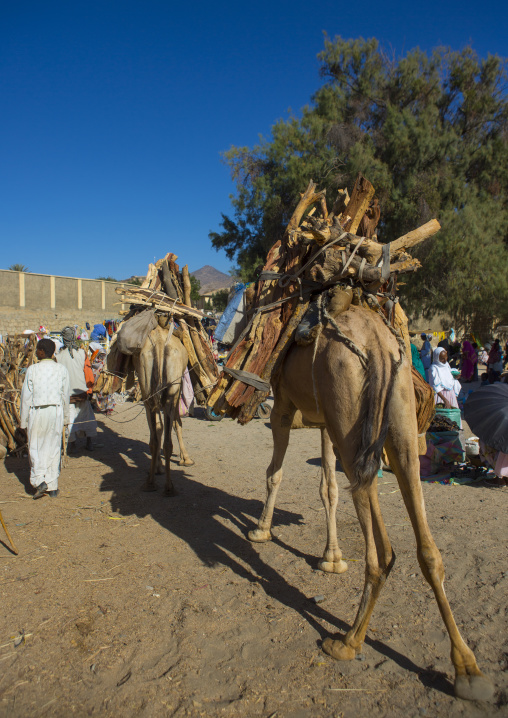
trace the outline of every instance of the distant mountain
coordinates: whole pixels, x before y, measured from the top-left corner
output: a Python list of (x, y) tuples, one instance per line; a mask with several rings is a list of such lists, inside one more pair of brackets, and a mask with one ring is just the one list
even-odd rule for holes
[(205, 265), (204, 267), (190, 273), (193, 276), (200, 281), (201, 285), (200, 289), (200, 293), (205, 294), (211, 292), (218, 291), (222, 289), (229, 288), (237, 281), (229, 275), (219, 271), (209, 265)]

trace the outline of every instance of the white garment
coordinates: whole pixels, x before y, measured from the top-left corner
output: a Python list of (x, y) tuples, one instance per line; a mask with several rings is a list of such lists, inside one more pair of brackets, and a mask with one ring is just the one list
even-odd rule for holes
[(37, 487), (44, 481), (47, 485), (49, 491), (58, 489), (58, 478), (60, 471), (61, 446), (64, 422), (69, 421), (69, 374), (66, 368), (49, 359), (44, 359), (40, 363), (29, 366), (21, 392), (21, 428), (27, 428), (31, 470), (30, 479), (32, 486)]
[(69, 443), (74, 442), (77, 436), (95, 437), (97, 434), (97, 425), (93, 410), (90, 401), (86, 400), (75, 404), (70, 404), (70, 417), (69, 428), (67, 433)]
[(444, 351), (441, 346), (434, 349), (433, 356), (433, 362), (430, 368), (429, 375), (429, 382), (436, 393), (443, 391), (453, 391), (457, 397), (460, 392), (461, 388), (460, 383), (454, 378), (451, 372), (450, 366), (448, 362), (443, 363), (439, 359), (440, 354)]
[(73, 350), (73, 356), (71, 357), (69, 350), (66, 348), (59, 352), (56, 358), (58, 363), (66, 367), (70, 376), (71, 395), (75, 395), (88, 392), (88, 388), (86, 384), (84, 373), (85, 357), (85, 351), (81, 348)]

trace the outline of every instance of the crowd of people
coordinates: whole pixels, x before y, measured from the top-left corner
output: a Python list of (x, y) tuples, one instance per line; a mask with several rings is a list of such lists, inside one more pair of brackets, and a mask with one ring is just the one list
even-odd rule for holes
[[(480, 387), (506, 381), (502, 371), (508, 362), (508, 340), (504, 347), (504, 353), (499, 338), (480, 347), (475, 340), (465, 339), (461, 342), (453, 341), (446, 337), (440, 341), (436, 347), (432, 347), (433, 334), (421, 333), (422, 343), (420, 349), (412, 341), (411, 346), (412, 364), (434, 391), (434, 400), (436, 405), (441, 405), (446, 409), (459, 409), (459, 396), (467, 384), (480, 382)], [(508, 456), (502, 452), (494, 452), (485, 444), (481, 442), (482, 452), (487, 462), (495, 468), (498, 478), (504, 485), (508, 485)], [(479, 364), (485, 365), (486, 370), (479, 375)]]

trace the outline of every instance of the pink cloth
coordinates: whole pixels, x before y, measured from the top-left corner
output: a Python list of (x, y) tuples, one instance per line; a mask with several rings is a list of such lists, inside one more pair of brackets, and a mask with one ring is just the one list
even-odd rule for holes
[(484, 458), (493, 469), (496, 475), (500, 478), (508, 478), (508, 455), (500, 451), (496, 451), (490, 447), (485, 445), (481, 440), (480, 442), (480, 451), (482, 458)]
[(188, 369), (186, 367), (182, 380), (182, 385), (179, 406), (179, 412), (181, 417), (185, 416), (192, 411), (192, 405), (194, 398), (194, 393)]
[(463, 355), (461, 377), (462, 380), (468, 381), (472, 378), (474, 371), (474, 366), (477, 362), (477, 356), (475, 351), (471, 343), (467, 340), (463, 342), (462, 350), (463, 348)]
[[(449, 403), (451, 408), (459, 408), (459, 407), (455, 393), (453, 390), (442, 390), (440, 392)], [(435, 404), (442, 403), (441, 397), (436, 393), (434, 394)]]

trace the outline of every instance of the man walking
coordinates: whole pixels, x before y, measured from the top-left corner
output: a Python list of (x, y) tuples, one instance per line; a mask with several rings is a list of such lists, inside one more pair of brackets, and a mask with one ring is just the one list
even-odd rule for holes
[(58, 479), (60, 471), (62, 437), (64, 424), (69, 424), (69, 401), (70, 389), (69, 374), (66, 368), (56, 363), (53, 359), (55, 345), (53, 341), (45, 338), (39, 341), (36, 348), (36, 355), (40, 362), (28, 367), (21, 393), (21, 416), (20, 426), (27, 431), (31, 470), (30, 482), (36, 489), (33, 499), (40, 499), (46, 492), (52, 497), (58, 496)]
[(61, 332), (64, 347), (58, 354), (56, 358), (57, 362), (68, 370), (70, 377), (70, 428), (68, 440), (69, 453), (73, 452), (77, 435), (86, 435), (86, 447), (89, 451), (94, 449), (93, 439), (97, 436), (97, 423), (90, 403), (88, 399), (88, 388), (86, 383), (84, 370), (86, 354), (82, 348), (78, 348), (75, 342), (75, 331), (73, 327), (67, 326)]

